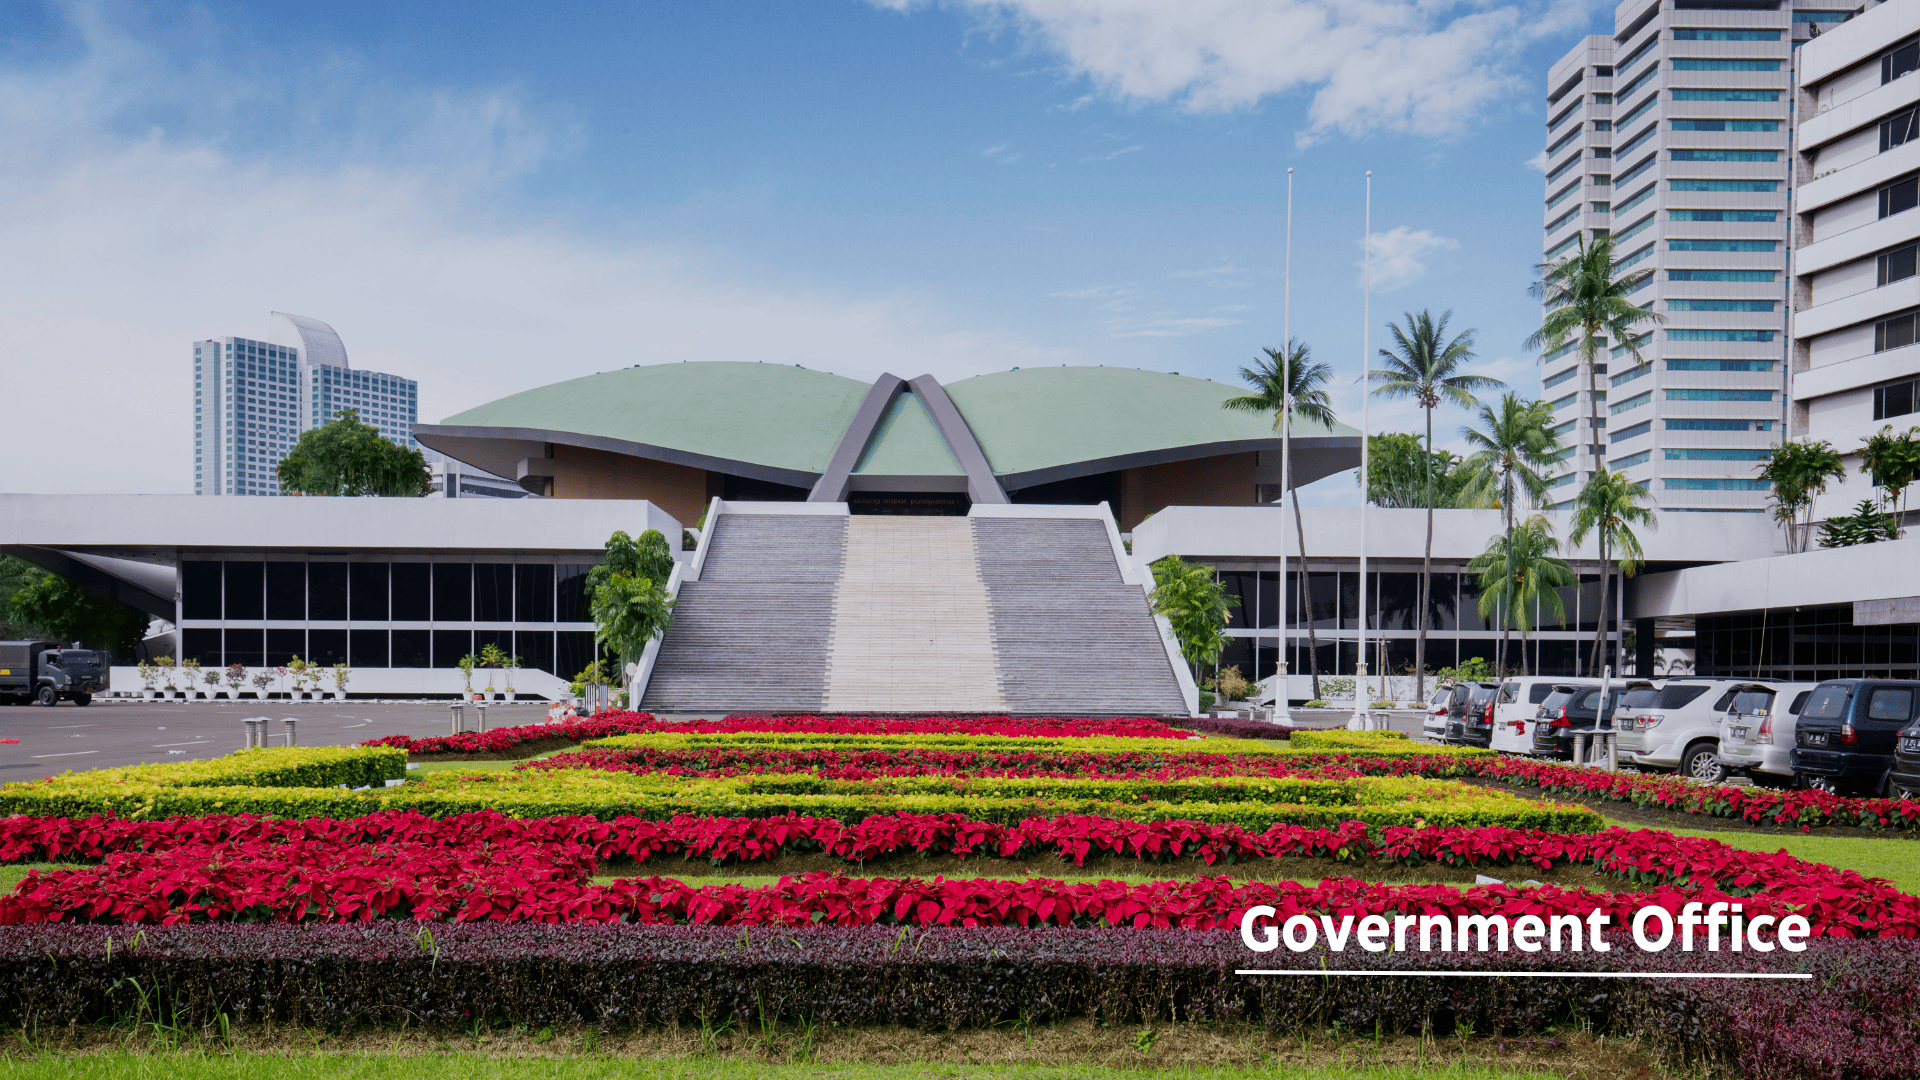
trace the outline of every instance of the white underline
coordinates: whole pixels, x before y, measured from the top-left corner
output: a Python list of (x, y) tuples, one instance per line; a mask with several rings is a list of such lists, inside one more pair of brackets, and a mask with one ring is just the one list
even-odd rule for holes
[(73, 752), (42, 755), (34, 755), (32, 759), (54, 758), (68, 756), (78, 756), (97, 753), (100, 751), (82, 751), (78, 752)]
[(1810, 974), (1764, 973), (1555, 972), (1521, 971), (1418, 971), (1311, 969), (1287, 970), (1268, 970), (1238, 969), (1236, 975), (1263, 976), (1310, 976), (1327, 975), (1434, 977), (1529, 977), (1552, 978), (1649, 978), (1714, 979), (1768, 979), (1809, 980), (1814, 977)]

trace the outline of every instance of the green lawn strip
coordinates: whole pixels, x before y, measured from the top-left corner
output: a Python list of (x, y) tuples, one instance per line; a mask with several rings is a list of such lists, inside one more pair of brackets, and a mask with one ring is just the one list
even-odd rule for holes
[(1852, 869), (1867, 877), (1889, 879), (1897, 887), (1911, 894), (1920, 895), (1920, 845), (1910, 840), (1892, 838), (1766, 835), (1728, 831), (1675, 830), (1675, 834), (1718, 840), (1738, 849), (1770, 853), (1784, 849), (1797, 858), (1841, 869)]
[(0, 895), (9, 895), (14, 891), (29, 872), (37, 870), (43, 872), (52, 870), (73, 868), (90, 864), (34, 862), (5, 865), (0, 865)]
[[(455, 1077), (489, 1080), (595, 1080), (613, 1076), (667, 1080), (809, 1080), (827, 1076), (843, 1080), (930, 1080), (947, 1077), (974, 1080), (1078, 1080), (1101, 1077), (1129, 1080), (1309, 1080), (1487, 1080), (1509, 1074), (1484, 1065), (1454, 1061), (1424, 1065), (1318, 1065), (1311, 1067), (1264, 1064), (1254, 1068), (1176, 1065), (1159, 1069), (1142, 1063), (1053, 1065), (932, 1061), (903, 1064), (831, 1063), (782, 1064), (696, 1058), (615, 1058), (599, 1055), (532, 1058), (449, 1052), (411, 1054), (153, 1054), (114, 1052), (98, 1054), (45, 1054), (34, 1060), (0, 1059), (0, 1079), (54, 1077), (76, 1080), (146, 1080), (158, 1076), (182, 1080), (421, 1080)], [(1527, 1070), (1527, 1077), (1549, 1080), (1557, 1074)]]
[(444, 773), (475, 773), (489, 771), (509, 770), (529, 760), (539, 760), (553, 755), (543, 754), (523, 759), (473, 760), (429, 760), (413, 763), (408, 770), (409, 778), (416, 778), (423, 774)]

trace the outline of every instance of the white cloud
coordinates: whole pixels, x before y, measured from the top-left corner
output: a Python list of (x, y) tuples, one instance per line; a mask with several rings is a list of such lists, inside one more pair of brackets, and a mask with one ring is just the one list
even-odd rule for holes
[(1114, 328), (1109, 335), (1116, 338), (1159, 337), (1180, 337), (1199, 332), (1223, 328), (1239, 324), (1242, 320), (1223, 317), (1218, 315), (1199, 317), (1169, 318), (1156, 319), (1135, 326)]
[[(579, 227), (509, 217), (512, 180), (564, 151), (577, 132), (568, 118), (545, 115), (514, 91), (404, 93), (368, 82), (350, 61), (289, 87), (248, 88), (245, 72), (181, 69), (79, 12), (74, 18), (86, 48), (69, 66), (0, 67), (0, 321), (0, 367), (17, 381), (30, 371), (58, 371), (80, 398), (12, 410), (0, 430), (0, 491), (183, 492), (193, 487), (190, 341), (228, 335), (267, 336), (269, 310), (294, 311), (334, 323), (355, 364), (419, 379), (423, 422), (532, 386), (632, 364), (714, 359), (798, 363), (855, 377), (933, 371), (948, 379), (1012, 366), (1082, 361), (1080, 354), (953, 325), (937, 307), (910, 295), (847, 295), (774, 286), (722, 269), (728, 253), (678, 249), (630, 236), (626, 223), (601, 216)], [(261, 123), (251, 94), (293, 96), (305, 110), (349, 117), (342, 135), (316, 117), (288, 151), (250, 155), (226, 149), (226, 132)], [(169, 113), (171, 132), (133, 121), (157, 103)]]
[(1370, 272), (1373, 291), (1388, 292), (1411, 283), (1426, 274), (1426, 258), (1437, 252), (1459, 248), (1459, 242), (1450, 238), (1437, 236), (1429, 230), (1412, 230), (1406, 226), (1399, 226), (1387, 232), (1370, 234), (1365, 243), (1371, 267), (1358, 263)]
[(1522, 163), (1526, 167), (1543, 173), (1547, 170), (1548, 156), (1544, 148), (1536, 154)]
[(1088, 80), (1102, 97), (1128, 103), (1170, 102), (1198, 113), (1248, 107), (1271, 95), (1311, 92), (1303, 143), (1337, 130), (1352, 136), (1380, 129), (1439, 135), (1458, 133), (1480, 110), (1529, 84), (1515, 65), (1527, 42), (1561, 33), (1586, 19), (1586, 4), (1551, 0), (1052, 0), (870, 0), (879, 6), (902, 11), (938, 5), (970, 11), (990, 30), (1009, 28), (1032, 45), (1059, 54), (1072, 75)]

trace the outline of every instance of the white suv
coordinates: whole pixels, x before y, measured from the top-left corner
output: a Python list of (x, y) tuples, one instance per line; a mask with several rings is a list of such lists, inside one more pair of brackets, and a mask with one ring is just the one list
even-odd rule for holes
[(1716, 783), (1726, 778), (1727, 770), (1718, 757), (1720, 745), (1720, 717), (1735, 698), (1734, 680), (1680, 677), (1665, 682), (1647, 705), (1621, 710), (1619, 744), (1621, 760), (1644, 769), (1671, 770), (1695, 780)]
[(1747, 773), (1758, 782), (1791, 782), (1793, 774), (1789, 756), (1795, 744), (1795, 728), (1800, 711), (1817, 684), (1767, 681), (1734, 684), (1733, 697), (1719, 720), (1719, 758), (1729, 771)]
[(1495, 704), (1490, 749), (1530, 755), (1534, 752), (1533, 727), (1539, 707), (1552, 692), (1555, 686), (1599, 686), (1598, 679), (1535, 676), (1507, 678), (1502, 682)]

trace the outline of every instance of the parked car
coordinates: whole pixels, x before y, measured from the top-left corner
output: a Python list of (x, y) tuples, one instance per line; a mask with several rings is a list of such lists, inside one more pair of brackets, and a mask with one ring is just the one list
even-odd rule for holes
[(1423, 723), (1423, 737), (1439, 743), (1444, 740), (1454, 687), (1448, 685), (1436, 687), (1430, 697)]
[(1719, 759), (1720, 718), (1733, 699), (1732, 680), (1694, 677), (1668, 679), (1651, 699), (1621, 712), (1620, 760), (1644, 770), (1673, 771), (1702, 782), (1718, 782), (1726, 778), (1727, 769)]
[(1464, 682), (1455, 685), (1455, 693), (1450, 700), (1446, 732), (1444, 740), (1448, 744), (1473, 746), (1484, 748), (1490, 744), (1494, 702), (1499, 692), (1499, 683), (1489, 682)]
[(1572, 760), (1575, 735), (1591, 733), (1604, 725), (1611, 726), (1618, 711), (1622, 697), (1631, 690), (1651, 688), (1651, 684), (1640, 680), (1622, 684), (1610, 684), (1606, 692), (1606, 708), (1600, 709), (1601, 690), (1598, 685), (1574, 685), (1558, 682), (1539, 707), (1533, 732), (1533, 755)]
[(1540, 706), (1557, 686), (1598, 686), (1598, 680), (1528, 676), (1508, 679), (1502, 682), (1495, 703), (1490, 745), (1492, 749), (1513, 753), (1530, 754), (1534, 753), (1533, 728)]
[(1798, 714), (1817, 684), (1763, 681), (1734, 684), (1729, 690), (1732, 700), (1721, 714), (1719, 725), (1719, 758), (1729, 772), (1746, 774), (1758, 784), (1792, 782), (1793, 772), (1790, 759)]
[(1795, 776), (1809, 787), (1844, 793), (1883, 793), (1890, 790), (1900, 732), (1916, 718), (1916, 706), (1920, 706), (1920, 680), (1844, 679), (1823, 681), (1811, 693), (1799, 717), (1790, 761)]
[(1920, 722), (1899, 731), (1896, 745), (1895, 764), (1887, 782), (1887, 794), (1889, 798), (1910, 799), (1920, 799)]

